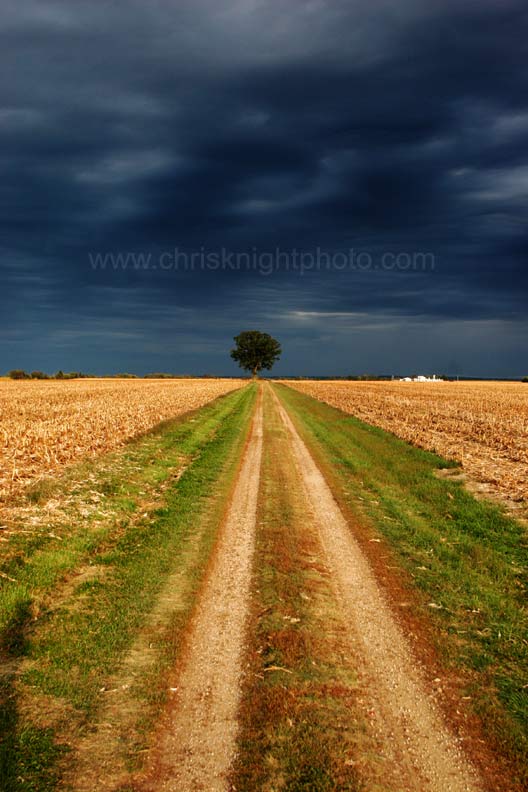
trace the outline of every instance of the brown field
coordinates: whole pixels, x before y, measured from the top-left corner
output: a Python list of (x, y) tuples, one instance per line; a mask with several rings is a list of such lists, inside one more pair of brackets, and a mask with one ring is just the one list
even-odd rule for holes
[(117, 380), (92, 379), (61, 382), (21, 381), (0, 380), (0, 502), (36, 479), (56, 472), (67, 465), (88, 456), (95, 456), (114, 449), (129, 439), (146, 431), (162, 421), (200, 407), (219, 396), (240, 387), (245, 381), (216, 379), (206, 380)]
[(528, 385), (523, 383), (493, 382), (414, 383), (396, 382), (290, 381), (288, 385), (370, 423), (378, 426), (416, 445), (436, 452), (445, 457), (458, 460), (472, 478), (484, 483), (490, 491), (512, 500), (525, 503), (528, 499)]

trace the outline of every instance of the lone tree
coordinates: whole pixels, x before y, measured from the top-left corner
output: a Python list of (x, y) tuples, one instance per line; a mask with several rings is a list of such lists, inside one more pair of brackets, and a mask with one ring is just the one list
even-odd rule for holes
[(262, 369), (270, 370), (281, 354), (281, 347), (279, 342), (268, 334), (255, 330), (250, 331), (245, 331), (234, 337), (236, 347), (230, 351), (231, 357), (238, 362), (239, 366), (244, 369), (252, 372), (254, 379)]

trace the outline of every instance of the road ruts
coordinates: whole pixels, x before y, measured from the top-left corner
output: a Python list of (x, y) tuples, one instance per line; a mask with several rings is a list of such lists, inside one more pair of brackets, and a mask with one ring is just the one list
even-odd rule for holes
[(367, 561), (353, 535), (322, 474), (273, 388), (275, 403), (291, 439), (294, 457), (303, 484), (306, 508), (318, 531), (325, 563), (331, 571), (331, 577), (349, 632), (354, 654), (359, 657), (365, 697), (369, 701), (373, 719), (372, 726), (384, 741), (387, 760), (396, 765), (403, 780), (405, 792), (482, 792), (483, 787), (477, 773), (464, 755), (455, 737), (449, 732), (434, 702), (426, 691), (423, 677), (410, 647), (385, 600)]
[(221, 792), (227, 788), (226, 776), (236, 749), (237, 719), (246, 625), (250, 601), (250, 590), (262, 448), (262, 394), (259, 393), (252, 425), (234, 490), (208, 577), (205, 583), (189, 633), (187, 646), (173, 693), (174, 699), (168, 719), (163, 728), (148, 776), (139, 788), (150, 792), (203, 790)]

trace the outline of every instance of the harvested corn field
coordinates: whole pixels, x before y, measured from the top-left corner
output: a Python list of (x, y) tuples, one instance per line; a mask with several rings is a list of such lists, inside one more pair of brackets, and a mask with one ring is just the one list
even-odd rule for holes
[(469, 475), (488, 486), (490, 490), (514, 501), (528, 501), (528, 385), (521, 383), (499, 382), (441, 382), (435, 383), (320, 381), (290, 381), (288, 384), (300, 391), (391, 432), (409, 442), (461, 462)]
[(0, 502), (34, 480), (57, 471), (63, 467), (86, 456), (95, 456), (117, 448), (129, 439), (146, 431), (159, 423), (200, 407), (208, 402), (241, 386), (245, 381), (232, 379), (126, 380), (91, 379), (62, 382), (15, 382), (7, 380), (0, 381)]

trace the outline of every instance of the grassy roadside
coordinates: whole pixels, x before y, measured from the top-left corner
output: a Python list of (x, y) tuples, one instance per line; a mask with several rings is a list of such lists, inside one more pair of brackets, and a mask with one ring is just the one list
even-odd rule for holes
[(259, 503), (252, 620), (249, 631), (249, 665), (240, 713), (240, 731), (236, 761), (230, 780), (231, 788), (243, 792), (261, 789), (301, 790), (358, 790), (362, 788), (358, 773), (372, 758), (357, 701), (357, 681), (339, 608), (336, 604), (326, 568), (320, 561), (321, 553), (316, 534), (308, 521), (302, 489), (296, 473), (289, 440), (267, 388), (264, 397), (264, 445)]
[(519, 789), (528, 781), (525, 764), (528, 747), (528, 681), (526, 673), (528, 656), (526, 592), (527, 540), (525, 527), (505, 515), (497, 506), (474, 499), (459, 482), (436, 474), (449, 463), (433, 454), (412, 447), (380, 429), (366, 425), (351, 416), (285, 386), (276, 386), (299, 430), (324, 472), (338, 500), (357, 523), (387, 540), (393, 556), (401, 566), (419, 616), (432, 625), (438, 651), (443, 663), (461, 677), (464, 697), (459, 707), (471, 706), (495, 745), (513, 764)]
[(118, 667), (151, 613), (165, 582), (175, 570), (183, 569), (181, 599), (177, 612), (150, 629), (148, 646), (152, 650), (147, 685), (136, 685), (130, 695), (141, 698), (141, 729), (131, 737), (131, 749), (140, 751), (139, 741), (148, 739), (149, 718), (164, 697), (163, 671), (174, 662), (182, 633), (213, 544), (216, 530), (235, 475), (255, 397), (255, 388), (245, 388), (164, 426), (116, 454), (74, 470), (53, 488), (52, 498), (66, 505), (53, 511), (30, 534), (14, 530), (5, 555), (0, 603), (3, 642), (0, 777), (6, 792), (46, 791), (56, 788), (61, 762), (66, 765), (77, 741), (93, 727)]

